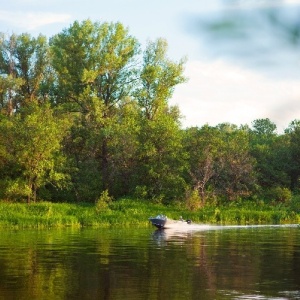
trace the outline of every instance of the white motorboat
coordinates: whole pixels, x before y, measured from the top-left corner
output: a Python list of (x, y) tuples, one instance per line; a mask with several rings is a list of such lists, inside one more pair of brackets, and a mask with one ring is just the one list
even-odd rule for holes
[(155, 217), (150, 217), (149, 220), (154, 226), (160, 229), (177, 228), (188, 226), (192, 223), (191, 220), (183, 220), (181, 216), (179, 220), (175, 220), (167, 218), (167, 216), (163, 215), (160, 214)]

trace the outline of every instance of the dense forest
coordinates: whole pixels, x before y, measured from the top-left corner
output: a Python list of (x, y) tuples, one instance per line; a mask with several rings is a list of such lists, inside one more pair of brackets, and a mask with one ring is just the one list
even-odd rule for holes
[(300, 158), (300, 120), (293, 120), (282, 134), (277, 133), (275, 124), (267, 118), (254, 120), (251, 125), (238, 126), (228, 123), (215, 126), (205, 125), (201, 127), (182, 128), (180, 110), (168, 103), (177, 85), (186, 82), (184, 74), (185, 59), (176, 62), (169, 59), (167, 53), (167, 42), (161, 38), (147, 43), (145, 50), (121, 23), (100, 23), (88, 20), (74, 23), (49, 39), (42, 35), (34, 37), (28, 34), (0, 35), (0, 198), (10, 201), (36, 201), (41, 199), (50, 201), (93, 202), (106, 192), (115, 199), (126, 196), (166, 203), (174, 201), (184, 201), (192, 207), (220, 201), (227, 202), (248, 199), (284, 203), (299, 192)]

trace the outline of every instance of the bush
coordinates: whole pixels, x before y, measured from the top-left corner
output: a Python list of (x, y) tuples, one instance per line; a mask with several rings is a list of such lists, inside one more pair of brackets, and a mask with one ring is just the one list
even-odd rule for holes
[(285, 188), (277, 186), (272, 188), (265, 193), (265, 197), (269, 200), (273, 202), (279, 202), (284, 203), (290, 201), (292, 197), (292, 192), (287, 188)]
[(292, 196), (292, 192), (287, 188), (276, 187), (274, 190), (274, 200), (278, 202), (287, 202), (291, 200)]
[(300, 213), (300, 195), (299, 195), (292, 197), (292, 198), (289, 204), (290, 210), (296, 213)]
[(95, 206), (96, 212), (99, 213), (102, 211), (106, 210), (112, 202), (113, 199), (110, 195), (109, 197), (108, 190), (106, 190), (102, 192), (101, 195), (97, 201), (96, 200)]
[(186, 206), (189, 210), (194, 211), (200, 208), (202, 205), (201, 199), (197, 190), (187, 191), (186, 204)]
[(147, 187), (143, 185), (144, 186), (136, 186), (134, 194), (135, 198), (139, 199), (143, 199), (142, 200), (147, 198), (148, 196), (148, 192)]

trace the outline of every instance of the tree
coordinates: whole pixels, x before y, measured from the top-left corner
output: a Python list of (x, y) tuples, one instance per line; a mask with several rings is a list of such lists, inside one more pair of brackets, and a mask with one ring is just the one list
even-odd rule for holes
[[(135, 38), (129, 35), (128, 30), (119, 23), (92, 23), (89, 19), (80, 23), (76, 21), (70, 27), (51, 39), (51, 48), (53, 56), (53, 65), (57, 73), (58, 83), (58, 89), (56, 103), (60, 103), (65, 106), (68, 111), (77, 113), (76, 128), (73, 129), (73, 143), (69, 147), (78, 167), (88, 161), (94, 160), (94, 164), (99, 167), (102, 184), (102, 190), (110, 189), (110, 176), (109, 172), (111, 163), (108, 144), (114, 133), (109, 130), (118, 110), (118, 107), (122, 100), (129, 96), (136, 78), (135, 73), (135, 60), (139, 50), (139, 46)], [(84, 147), (84, 151), (76, 149), (79, 140), (80, 147)]]
[(162, 39), (159, 39), (155, 42), (149, 42), (143, 56), (143, 62), (140, 74), (140, 85), (135, 93), (136, 98), (146, 119), (152, 120), (168, 106), (168, 101), (173, 94), (175, 86), (186, 81), (186, 79), (183, 74), (185, 59), (180, 60), (178, 63), (172, 61), (167, 58), (167, 51), (168, 45), (166, 41)]
[(241, 197), (251, 195), (255, 181), (254, 170), (255, 160), (250, 156), (249, 137), (249, 133), (247, 128), (239, 128), (235, 125), (224, 123), (217, 126), (220, 131), (220, 136), (222, 140), (222, 144), (220, 148), (216, 165), (216, 172), (214, 178), (214, 186), (219, 195), (225, 195), (230, 200), (235, 200)]
[(276, 135), (276, 131), (277, 127), (275, 123), (271, 122), (269, 118), (264, 118), (266, 119), (257, 119), (252, 122), (253, 130), (255, 133), (261, 136), (265, 136), (267, 138), (273, 135), (273, 136)]
[(289, 148), (286, 137), (280, 136), (276, 133), (276, 125), (268, 119), (262, 119), (254, 120), (252, 124), (253, 128), (250, 132), (250, 147), (251, 155), (255, 158), (256, 162), (255, 170), (257, 175), (257, 182), (262, 191), (278, 186), (288, 186), (287, 164), (287, 149)]
[(168, 102), (173, 93), (175, 86), (185, 81), (183, 74), (184, 60), (178, 62), (173, 62), (167, 58), (167, 42), (159, 38), (156, 42), (150, 42), (144, 51), (142, 67), (140, 73), (139, 85), (134, 94), (141, 111), (140, 118), (140, 125), (141, 129), (138, 137), (139, 145), (138, 156), (139, 162), (138, 181), (140, 186), (146, 187), (149, 198), (158, 198), (161, 200), (169, 200), (180, 195), (184, 189), (184, 181), (182, 175), (182, 171), (184, 164), (182, 149), (182, 138), (179, 120), (179, 110), (175, 107), (169, 107)]
[(13, 95), (15, 91), (19, 91), (20, 87), (22, 84), (23, 80), (21, 79), (16, 79), (11, 75), (5, 75), (0, 77), (0, 112), (7, 115), (11, 116), (12, 115), (14, 111), (13, 106)]
[(135, 188), (135, 174), (138, 168), (138, 151), (139, 147), (138, 136), (140, 135), (141, 127), (139, 119), (140, 110), (135, 100), (126, 97), (118, 106), (116, 115), (112, 120), (109, 125), (108, 131), (112, 133), (108, 142), (109, 162), (109, 174), (110, 176), (109, 181), (111, 189), (111, 193), (117, 197), (127, 195), (134, 192)]
[(160, 112), (154, 119), (150, 120), (142, 118), (138, 138), (138, 144), (137, 157), (138, 161), (136, 173), (136, 178), (135, 182), (138, 189), (142, 189), (146, 198), (158, 201), (163, 201), (167, 202), (176, 199), (182, 198), (185, 188), (185, 183), (183, 175), (186, 166), (185, 161), (185, 154), (182, 145), (182, 133), (172, 110), (172, 108), (165, 108), (165, 110)]
[(219, 150), (221, 141), (218, 134), (216, 128), (206, 125), (201, 128), (194, 127), (186, 130), (184, 142), (184, 147), (188, 154), (189, 165), (188, 170), (189, 175), (192, 189), (196, 191), (200, 197), (203, 206), (205, 204), (207, 197), (208, 185), (212, 183), (212, 179), (215, 174), (215, 165)]
[(203, 205), (208, 197), (208, 192), (212, 195), (219, 195), (220, 199), (225, 197), (228, 200), (234, 200), (241, 196), (247, 196), (251, 193), (254, 181), (253, 167), (254, 162), (249, 153), (248, 135), (248, 131), (242, 128), (238, 128), (234, 125), (224, 123), (214, 127), (206, 125), (201, 128), (191, 128), (186, 131), (186, 136), (184, 144), (188, 154), (189, 164), (189, 182), (193, 190), (198, 192)]
[[(147, 143), (157, 148), (164, 148), (169, 140), (170, 144), (165, 152), (170, 153), (170, 147), (172, 143), (180, 150), (179, 125), (179, 116), (176, 109), (168, 107), (168, 101), (172, 94), (175, 86), (184, 81), (183, 70), (184, 60), (177, 63), (171, 61), (166, 57), (167, 43), (163, 40), (149, 43), (144, 52), (141, 65), (139, 55), (140, 49), (138, 43), (120, 23), (93, 23), (88, 20), (81, 23), (74, 22), (72, 26), (51, 39), (51, 49), (53, 56), (53, 65), (57, 73), (58, 82), (57, 86), (59, 92), (54, 104), (62, 104), (68, 112), (76, 112), (76, 117), (68, 147), (68, 153), (74, 156), (74, 164), (79, 171), (84, 170), (88, 171), (92, 165), (95, 172), (98, 167), (100, 176), (90, 184), (100, 187), (97, 197), (104, 190), (113, 191), (118, 194), (134, 189), (133, 184), (125, 183), (124, 174), (128, 180), (133, 174), (133, 167), (138, 163), (143, 164), (147, 159), (142, 149)], [(161, 164), (155, 167), (161, 169), (174, 167), (167, 164), (166, 158), (166, 165)], [(154, 135), (162, 133), (160, 127), (164, 129), (165, 140)], [(165, 157), (162, 150), (160, 156)], [(155, 160), (159, 160), (157, 152)], [(138, 185), (137, 180), (131, 180)], [(177, 151), (175, 147), (172, 155)], [(125, 153), (126, 149), (132, 153)], [(103, 181), (100, 186), (98, 180)], [(161, 184), (164, 179), (159, 179)], [(174, 164), (174, 160), (169, 163)]]
[(44, 36), (40, 35), (36, 38), (30, 36), (29, 34), (11, 35), (7, 40), (3, 33), (0, 38), (0, 71), (1, 77), (0, 84), (1, 106), (2, 109), (6, 109), (8, 115), (11, 115), (30, 103), (45, 100), (41, 90), (41, 85), (48, 75), (49, 65), (49, 52), (47, 40)]
[(36, 201), (38, 189), (44, 187), (48, 184), (52, 184), (58, 186), (62, 186), (66, 182), (68, 178), (67, 174), (63, 172), (65, 159), (62, 155), (61, 149), (62, 145), (62, 139), (64, 138), (68, 124), (66, 120), (55, 116), (51, 108), (47, 105), (38, 106), (37, 104), (31, 104), (12, 117), (1, 122), (1, 140), (5, 142), (6, 164), (13, 166), (11, 172), (6, 170), (7, 175), (6, 180), (5, 195), (8, 197), (18, 195), (21, 197), (27, 196), (28, 204), (31, 200)]
[[(292, 191), (297, 191), (299, 188), (300, 166), (300, 120), (295, 120), (290, 123), (288, 128), (285, 130), (285, 134), (289, 139), (289, 153), (290, 155), (285, 158), (285, 161), (289, 161), (290, 162), (288, 170), (288, 173), (290, 177), (290, 187)], [(290, 157), (290, 160), (287, 159)]]

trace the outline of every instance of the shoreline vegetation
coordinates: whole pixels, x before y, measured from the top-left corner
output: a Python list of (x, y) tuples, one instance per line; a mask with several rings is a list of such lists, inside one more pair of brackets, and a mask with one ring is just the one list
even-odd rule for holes
[(187, 128), (182, 127), (182, 115), (178, 106), (169, 103), (177, 86), (186, 82), (185, 70), (186, 58), (174, 61), (169, 58), (167, 41), (160, 38), (149, 42), (143, 47), (122, 23), (94, 22), (88, 19), (81, 22), (76, 21), (67, 28), (49, 38), (41, 34), (35, 38), (28, 33), (8, 35), (0, 32), (0, 200), (0, 228), (27, 228), (137, 226), (149, 226), (148, 217), (162, 213), (175, 220), (181, 216), (196, 223), (219, 224), (276, 224), (299, 223), (300, 201), (300, 120), (292, 120), (283, 133), (278, 134), (276, 125), (268, 118), (255, 120), (250, 124), (237, 125), (225, 122), (212, 126), (208, 124)]
[(120, 227), (138, 227), (143, 228), (151, 225), (148, 220), (149, 217), (159, 214), (164, 214), (171, 218), (177, 219), (181, 216), (187, 219), (191, 219), (194, 223), (201, 224), (236, 225), (279, 224), (300, 224), (300, 213), (297, 208), (293, 209), (291, 205), (278, 204), (274, 205), (250, 201), (246, 202), (227, 204), (217, 206), (211, 205), (207, 205), (201, 208), (192, 211), (179, 204), (166, 205), (153, 203), (142, 200), (136, 200), (127, 198), (105, 203), (97, 203), (93, 204), (89, 203), (63, 203), (43, 202), (27, 204), (23, 203), (0, 202), (0, 229), (37, 229), (60, 228), (72, 227), (77, 228), (88, 227), (97, 228)]

